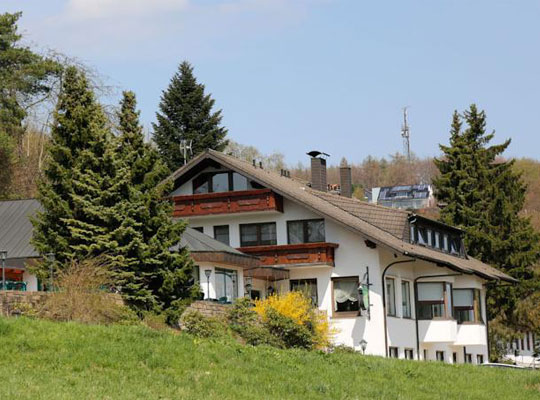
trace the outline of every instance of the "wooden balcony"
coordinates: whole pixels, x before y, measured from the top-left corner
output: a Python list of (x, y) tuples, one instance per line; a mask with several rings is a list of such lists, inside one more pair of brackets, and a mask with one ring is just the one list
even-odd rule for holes
[(237, 248), (238, 250), (250, 255), (259, 257), (262, 266), (292, 266), (323, 265), (334, 266), (335, 250), (339, 245), (335, 243), (322, 242), (320, 243), (310, 243), (282, 245), (254, 246)]
[(283, 212), (283, 198), (269, 189), (258, 189), (256, 190), (238, 191), (175, 196), (172, 199), (174, 203), (173, 217), (188, 217), (236, 213), (262, 211), (272, 211)]

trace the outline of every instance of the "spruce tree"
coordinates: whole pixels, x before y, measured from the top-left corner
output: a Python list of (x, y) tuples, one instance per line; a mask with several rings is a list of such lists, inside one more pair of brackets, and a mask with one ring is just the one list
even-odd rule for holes
[[(496, 288), (490, 291), (489, 305), (490, 317), (501, 316), (505, 320), (511, 322), (514, 318), (513, 311), (518, 301), (538, 286), (538, 279), (534, 276), (532, 267), (540, 258), (540, 236), (534, 230), (528, 218), (519, 215), (524, 203), (526, 187), (522, 181), (520, 175), (513, 170), (513, 161), (502, 161), (498, 158), (510, 144), (510, 139), (499, 145), (489, 145), (495, 133), (486, 134), (486, 114), (474, 105), (461, 116), (455, 111), (453, 118), (449, 146), (440, 146), (444, 156), (434, 161), (441, 174), (434, 181), (438, 201), (446, 205), (441, 212), (441, 221), (459, 227), (465, 231), (465, 243), (470, 255), (498, 268), (521, 281), (519, 285)], [(463, 120), (468, 125), (463, 131)]]
[(186, 223), (172, 220), (172, 204), (164, 199), (170, 191), (170, 182), (162, 183), (169, 174), (169, 170), (160, 158), (156, 150), (144, 142), (144, 136), (139, 121), (139, 114), (136, 109), (136, 100), (133, 92), (124, 92), (118, 117), (119, 123), (118, 151), (124, 167), (129, 173), (129, 188), (125, 204), (119, 212), (123, 217), (115, 238), (119, 243), (118, 251), (123, 257), (124, 264), (117, 272), (117, 277), (122, 284), (124, 296), (132, 304), (139, 308), (150, 309), (174, 309), (184, 300), (189, 300), (195, 292), (195, 288), (191, 286), (192, 268), (192, 261), (186, 249), (181, 248), (177, 251), (170, 251), (171, 246), (178, 245)]
[(205, 88), (203, 84), (198, 83), (193, 73), (193, 67), (185, 61), (180, 64), (178, 71), (171, 80), (167, 89), (162, 94), (159, 106), (160, 111), (156, 114), (157, 123), (153, 124), (153, 138), (163, 159), (171, 170), (175, 170), (184, 164), (184, 157), (180, 149), (181, 140), (192, 141), (193, 156), (209, 148), (215, 150), (222, 151), (228, 143), (225, 139), (227, 131), (224, 127), (220, 126), (222, 118), (221, 111), (212, 112), (215, 102), (209, 94), (205, 94)]
[[(53, 253), (58, 267), (64, 266), (70, 259), (82, 259), (109, 254), (112, 261), (118, 262), (114, 257), (117, 244), (112, 238), (111, 233), (115, 226), (117, 205), (128, 184), (126, 171), (122, 169), (111, 141), (111, 136), (103, 110), (96, 100), (85, 76), (74, 67), (69, 67), (66, 72), (61, 94), (54, 115), (48, 161), (43, 177), (39, 184), (39, 192), (38, 196), (43, 208), (33, 221), (34, 225), (33, 244), (41, 254)], [(48, 267), (41, 273), (47, 275)]]

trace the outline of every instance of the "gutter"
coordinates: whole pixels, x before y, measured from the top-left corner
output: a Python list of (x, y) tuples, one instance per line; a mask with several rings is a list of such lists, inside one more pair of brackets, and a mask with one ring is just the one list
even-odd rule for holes
[(385, 277), (387, 270), (394, 265), (402, 263), (414, 262), (417, 260), (414, 258), (412, 259), (395, 261), (387, 265), (384, 270), (382, 274), (382, 291), (383, 313), (384, 324), (385, 346), (385, 354), (388, 358), (388, 334), (387, 325), (386, 302), (386, 296)]
[(447, 274), (425, 275), (415, 278), (414, 283), (414, 287), (415, 309), (415, 322), (416, 336), (416, 340), (417, 360), (420, 360), (420, 351), (419, 353), (420, 347), (419, 333), (418, 314), (418, 307), (417, 309), (418, 301), (418, 295), (417, 284), (420, 279), (427, 278), (447, 277), (454, 276), (460, 276), (464, 274), (460, 273), (456, 274)]

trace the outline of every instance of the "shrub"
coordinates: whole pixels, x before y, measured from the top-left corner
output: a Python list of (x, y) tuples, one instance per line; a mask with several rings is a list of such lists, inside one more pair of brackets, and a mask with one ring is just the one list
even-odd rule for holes
[(104, 288), (109, 287), (110, 283), (106, 265), (96, 258), (82, 261), (73, 261), (63, 270), (58, 273), (56, 284), (57, 292), (50, 294), (39, 311), (39, 315), (49, 319), (63, 321), (76, 321), (86, 323), (112, 323), (138, 320), (136, 316), (129, 308), (125, 306), (120, 298), (108, 292)]
[(227, 317), (231, 330), (237, 334), (246, 344), (253, 345), (268, 345), (281, 348), (285, 347), (284, 342), (277, 336), (273, 335), (263, 323), (260, 317), (254, 310), (252, 301), (247, 298), (239, 298), (234, 303), (229, 312)]
[(276, 337), (287, 347), (311, 349), (314, 345), (314, 336), (312, 331), (307, 326), (298, 323), (291, 318), (280, 313), (271, 308), (266, 311), (266, 316), (264, 323), (270, 333)]
[[(281, 340), (291, 340), (292, 342), (285, 342), (286, 347), (313, 347), (319, 349), (323, 349), (329, 346), (333, 332), (330, 328), (328, 320), (325, 314), (312, 305), (311, 299), (301, 292), (297, 291), (292, 291), (285, 294), (275, 294), (263, 300), (259, 300), (255, 301), (255, 312), (261, 317), (263, 322), (273, 334), (278, 336)], [(279, 326), (288, 331), (279, 335)], [(307, 331), (311, 336), (311, 340), (307, 341), (305, 337)], [(302, 328), (293, 329), (290, 321)], [(307, 346), (310, 341), (311, 345)]]
[(227, 335), (227, 328), (224, 322), (216, 318), (206, 317), (196, 310), (187, 310), (182, 316), (180, 320), (180, 325), (182, 330), (197, 337), (209, 338), (210, 337), (218, 338), (216, 337), (223, 337)]

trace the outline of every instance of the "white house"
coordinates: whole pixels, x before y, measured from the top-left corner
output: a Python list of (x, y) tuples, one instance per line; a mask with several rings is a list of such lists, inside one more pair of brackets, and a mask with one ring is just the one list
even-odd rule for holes
[(224, 300), (246, 295), (263, 298), (274, 291), (283, 292), (300, 288), (309, 290), (316, 305), (325, 312), (337, 331), (335, 343), (350, 346), (369, 354), (421, 360), (438, 360), (450, 363), (482, 363), (488, 360), (485, 294), (487, 286), (503, 281), (513, 282), (513, 278), (466, 255), (460, 230), (408, 212), (358, 201), (351, 198), (351, 172), (344, 166), (341, 171), (341, 195), (328, 193), (326, 181), (326, 161), (323, 153), (311, 152), (311, 184), (294, 180), (287, 171), (275, 172), (267, 170), (258, 162), (249, 163), (219, 152), (209, 150), (199, 155), (173, 174), (174, 188), (171, 197), (174, 204), (174, 217), (188, 220), (190, 226), (246, 254), (259, 257), (260, 266), (237, 269), (206, 269), (209, 277), (200, 268), (200, 281), (206, 296)]
[(540, 365), (540, 356), (538, 351), (540, 347), (540, 339), (532, 332), (526, 332), (519, 338), (514, 340), (512, 343), (508, 344), (508, 351), (506, 355), (507, 359), (520, 366), (538, 368)]

